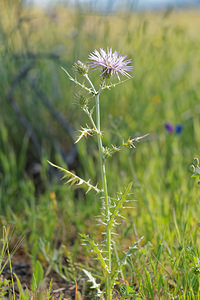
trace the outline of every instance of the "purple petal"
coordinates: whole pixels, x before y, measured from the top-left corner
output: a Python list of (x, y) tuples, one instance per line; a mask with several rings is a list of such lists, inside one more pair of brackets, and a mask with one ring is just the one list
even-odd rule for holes
[(107, 52), (102, 48), (101, 47), (99, 52), (95, 49), (89, 56), (89, 59), (91, 62), (89, 66), (95, 70), (101, 68), (106, 69), (101, 73), (101, 77), (104, 73), (110, 74), (111, 77), (115, 73), (120, 81), (120, 77), (119, 74), (120, 74), (129, 78), (131, 77), (127, 72), (131, 71), (133, 68), (132, 66), (128, 66), (132, 61), (131, 59), (125, 60), (127, 56), (125, 55), (120, 57), (120, 53), (116, 51), (112, 52), (112, 48), (107, 48)]
[(173, 133), (174, 129), (171, 123), (167, 122), (166, 124), (165, 122), (165, 128), (169, 133)]

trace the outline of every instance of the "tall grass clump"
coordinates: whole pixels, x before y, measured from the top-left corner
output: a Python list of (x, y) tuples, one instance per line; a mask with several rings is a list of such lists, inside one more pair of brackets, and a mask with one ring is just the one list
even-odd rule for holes
[[(97, 138), (99, 159), (101, 174), (101, 186), (93, 185), (89, 180), (85, 180), (65, 169), (51, 163), (52, 166), (56, 167), (65, 173), (64, 178), (68, 178), (67, 182), (73, 184), (86, 186), (88, 192), (93, 189), (99, 195), (102, 200), (102, 208), (101, 215), (99, 219), (100, 224), (104, 226), (103, 235), (105, 238), (102, 245), (85, 234), (81, 234), (83, 242), (96, 256), (101, 266), (101, 275), (97, 277), (101, 280), (101, 284), (97, 283), (94, 274), (85, 269), (83, 271), (88, 276), (89, 280), (92, 284), (92, 288), (96, 289), (98, 298), (108, 300), (112, 299), (112, 294), (113, 288), (117, 282), (118, 273), (123, 273), (122, 268), (126, 263), (127, 257), (131, 255), (132, 250), (137, 249), (137, 243), (130, 247), (126, 253), (119, 255), (114, 249), (114, 229), (117, 224), (117, 219), (121, 217), (120, 213), (126, 202), (132, 201), (127, 199), (131, 191), (132, 183), (128, 184), (123, 193), (118, 193), (115, 199), (110, 196), (106, 173), (106, 167), (107, 159), (115, 153), (120, 151), (124, 148), (135, 148), (135, 143), (141, 140), (144, 137), (130, 138), (126, 141), (123, 141), (121, 145), (117, 145), (103, 146), (103, 132), (101, 131), (100, 112), (100, 96), (105, 89), (110, 89), (121, 83), (120, 79), (120, 75), (126, 76), (129, 80), (131, 77), (128, 72), (132, 70), (130, 59), (126, 60), (126, 56), (121, 56), (117, 51), (113, 52), (111, 48), (106, 51), (100, 48), (100, 52), (96, 50), (89, 55), (90, 64), (86, 65), (79, 60), (74, 64), (75, 73), (86, 80), (77, 80), (77, 76), (73, 77), (69, 74), (67, 70), (63, 69), (69, 78), (73, 82), (85, 92), (79, 94), (79, 104), (88, 117), (91, 126), (86, 125), (80, 129), (80, 134), (75, 143), (78, 143), (82, 138), (95, 135)], [(101, 69), (101, 73), (99, 77), (100, 81), (98, 88), (96, 88), (94, 83), (90, 80), (89, 73), (89, 69), (97, 70)], [(112, 83), (111, 78), (116, 75), (118, 79), (118, 83)], [(105, 291), (102, 289), (105, 284)], [(94, 118), (94, 111), (96, 114)]]

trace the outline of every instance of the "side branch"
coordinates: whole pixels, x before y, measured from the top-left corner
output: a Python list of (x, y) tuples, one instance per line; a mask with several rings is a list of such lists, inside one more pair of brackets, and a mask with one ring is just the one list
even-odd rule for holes
[(65, 68), (61, 67), (62, 70), (67, 74), (68, 78), (72, 81), (77, 85), (79, 85), (82, 89), (86, 90), (89, 94), (94, 94), (94, 92), (92, 91), (93, 90), (87, 87), (83, 84), (82, 84), (76, 80), (76, 79), (71, 76)]
[(96, 186), (92, 186), (94, 185), (90, 184), (90, 180), (86, 181), (79, 177), (73, 173), (65, 169), (54, 164), (49, 161), (48, 162), (49, 164), (54, 167), (64, 172), (66, 174), (63, 177), (63, 179), (67, 177), (69, 178), (67, 182), (65, 183), (71, 183), (72, 185), (74, 184), (78, 186), (82, 185), (86, 185), (87, 187), (87, 193), (91, 190), (93, 190), (98, 193), (102, 192), (101, 191), (101, 190), (97, 188), (97, 184)]

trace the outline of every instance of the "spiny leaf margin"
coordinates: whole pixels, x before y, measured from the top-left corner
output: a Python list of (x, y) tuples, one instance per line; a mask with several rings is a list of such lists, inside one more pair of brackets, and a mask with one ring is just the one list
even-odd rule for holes
[(101, 298), (100, 299), (104, 300), (103, 293), (100, 289), (100, 284), (96, 283), (96, 279), (94, 277), (91, 273), (84, 269), (82, 271), (85, 273), (88, 278), (88, 281), (92, 283), (93, 285), (91, 287), (92, 289), (96, 289), (97, 291), (97, 296)]
[(126, 198), (132, 186), (132, 182), (130, 183), (129, 183), (126, 189), (121, 198), (117, 203), (112, 213), (107, 226), (111, 229), (113, 227), (115, 220), (115, 219), (123, 205), (126, 200)]
[(80, 235), (82, 239), (83, 243), (88, 243), (90, 248), (92, 249), (93, 253), (95, 253), (97, 256), (98, 261), (100, 262), (105, 274), (107, 274), (109, 272), (108, 267), (103, 256), (102, 257), (101, 251), (98, 247), (94, 240), (90, 238), (88, 238), (90, 237), (84, 234), (80, 234)]
[(83, 184), (87, 186), (87, 188), (88, 188), (86, 193), (87, 193), (91, 190), (93, 190), (97, 192), (98, 194), (99, 192), (100, 194), (101, 190), (97, 188), (97, 184), (96, 186), (92, 186), (94, 185), (90, 184), (90, 180), (86, 181), (73, 173), (63, 168), (56, 165), (49, 161), (48, 162), (49, 164), (58, 169), (64, 172), (65, 174), (63, 178), (67, 177), (71, 178), (65, 183), (69, 183), (71, 182), (72, 184), (81, 185)]

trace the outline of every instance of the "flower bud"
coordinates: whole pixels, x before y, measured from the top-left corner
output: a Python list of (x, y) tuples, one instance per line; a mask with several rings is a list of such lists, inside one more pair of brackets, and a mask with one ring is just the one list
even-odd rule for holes
[(83, 95), (79, 95), (79, 103), (82, 107), (87, 106), (88, 102), (88, 99)]
[(79, 60), (74, 64), (74, 70), (79, 73), (79, 74), (84, 76), (85, 75), (88, 73), (88, 66), (83, 63)]

